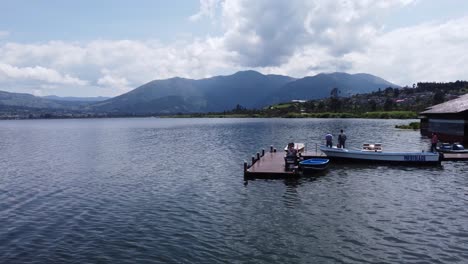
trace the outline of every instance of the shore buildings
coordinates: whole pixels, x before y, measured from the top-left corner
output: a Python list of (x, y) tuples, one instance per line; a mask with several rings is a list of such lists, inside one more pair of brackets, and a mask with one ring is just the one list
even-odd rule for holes
[(437, 133), (440, 141), (447, 142), (461, 142), (466, 145), (468, 144), (468, 93), (457, 98), (441, 104), (435, 105), (420, 113), (421, 123), (421, 134), (425, 136), (430, 136), (432, 132)]

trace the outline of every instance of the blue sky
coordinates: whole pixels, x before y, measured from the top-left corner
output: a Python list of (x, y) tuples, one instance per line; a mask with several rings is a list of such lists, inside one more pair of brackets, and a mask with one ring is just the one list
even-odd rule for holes
[(408, 85), (420, 81), (453, 81), (466, 78), (468, 55), (468, 1), (458, 0), (439, 1), (421, 0), (346, 0), (340, 1), (318, 0), (209, 0), (153, 1), (147, 0), (125, 1), (121, 0), (81, 1), (16, 1), (0, 1), (0, 90), (32, 93), (38, 95), (83, 96), (112, 96), (124, 93), (154, 79), (162, 79), (178, 76), (197, 79), (251, 69), (267, 74), (281, 74), (299, 77), (314, 75), (323, 72), (342, 71), (352, 73), (364, 72), (373, 74), (400, 85)]
[(165, 42), (175, 41), (182, 36), (195, 35), (203, 36), (216, 30), (215, 25), (206, 20), (194, 23), (189, 20), (190, 16), (198, 12), (199, 8), (199, 2), (195, 0), (187, 0), (177, 1), (145, 0), (125, 1), (121, 0), (77, 1), (37, 1), (15, 0), (2, 3), (2, 17), (0, 21), (0, 28), (10, 32), (9, 40), (25, 43), (32, 42), (41, 42), (53, 40), (80, 41), (88, 41), (96, 39), (111, 39), (115, 40), (124, 39), (158, 39)]

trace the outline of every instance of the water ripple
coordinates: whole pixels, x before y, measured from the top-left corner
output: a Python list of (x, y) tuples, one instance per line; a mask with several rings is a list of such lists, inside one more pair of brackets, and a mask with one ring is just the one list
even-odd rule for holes
[(468, 162), (448, 162), (438, 168), (427, 168), (350, 165), (332, 165), (327, 173), (321, 176), (296, 180), (255, 180), (242, 185), (242, 160), (272, 144), (278, 147), (291, 140), (307, 142), (309, 147), (322, 141), (323, 132), (347, 130), (350, 146), (359, 146), (363, 138), (370, 142), (382, 142), (389, 150), (398, 150), (403, 144), (413, 151), (428, 147), (429, 141), (420, 137), (419, 132), (394, 130), (397, 120), (233, 119), (148, 119), (137, 119), (2, 121), (0, 128), (0, 241), (0, 259), (6, 263), (313, 263), (467, 263), (468, 228), (466, 224), (468, 195)]

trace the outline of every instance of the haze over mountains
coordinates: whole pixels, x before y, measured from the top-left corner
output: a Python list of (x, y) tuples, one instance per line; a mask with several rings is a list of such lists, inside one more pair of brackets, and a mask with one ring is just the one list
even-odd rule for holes
[(29, 94), (23, 93), (13, 93), (2, 91), (0, 91), (0, 106), (23, 107), (29, 108), (50, 109), (60, 109), (79, 110), (89, 106), (92, 103), (108, 99), (110, 98), (105, 97), (68, 97), (48, 96), (40, 97)]
[(255, 71), (241, 71), (229, 76), (217, 76), (210, 78), (195, 80), (176, 77), (169, 79), (152, 81), (122, 95), (105, 100), (107, 98), (81, 98), (37, 97), (27, 94), (0, 92), (0, 105), (37, 108), (66, 109), (80, 110), (94, 112), (139, 114), (161, 114), (207, 112), (219, 112), (233, 109), (238, 105), (248, 108), (260, 108), (276, 103), (289, 101), (295, 99), (307, 100), (328, 97), (333, 88), (339, 88), (341, 92), (340, 96), (347, 96), (358, 93), (366, 93), (389, 87), (400, 87), (381, 78), (369, 74), (323, 73), (315, 76), (296, 79), (288, 76), (276, 75), (264, 75)]
[(50, 96), (42, 96), (42, 98), (58, 101), (62, 101), (83, 102), (97, 102), (106, 100), (112, 98), (110, 97), (105, 97), (101, 96), (95, 97), (61, 97), (53, 95), (48, 95)]

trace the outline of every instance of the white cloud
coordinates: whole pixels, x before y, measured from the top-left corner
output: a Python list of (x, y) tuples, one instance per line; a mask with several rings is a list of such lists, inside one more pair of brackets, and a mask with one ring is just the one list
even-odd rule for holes
[(129, 83), (126, 78), (117, 77), (109, 75), (104, 75), (104, 76), (98, 79), (97, 84), (101, 86), (113, 89), (118, 89), (118, 90), (123, 92), (127, 92), (131, 87), (129, 87)]
[[(122, 40), (118, 41), (98, 40), (85, 43), (68, 43), (60, 41), (54, 41), (38, 44), (30, 44), (8, 43), (0, 46), (0, 60), (5, 73), (0, 81), (0, 90), (7, 85), (3, 85), (9, 77), (9, 88), (14, 80), (21, 78), (35, 79), (39, 81), (52, 83), (60, 80), (58, 72), (62, 73), (61, 78), (63, 84), (68, 84), (69, 89), (73, 89), (72, 76), (79, 76), (86, 81), (89, 87), (103, 88), (105, 95), (116, 95), (155, 79), (162, 79), (177, 76), (192, 78), (201, 78), (232, 70), (233, 65), (230, 63), (233, 55), (222, 47), (222, 41), (218, 38), (208, 38), (204, 39), (196, 39), (191, 42), (180, 42), (169, 45), (163, 45), (157, 41), (142, 41)], [(53, 69), (56, 74), (51, 74)], [(46, 73), (46, 69), (51, 71)], [(111, 87), (115, 88), (112, 92)]]
[(335, 56), (340, 56), (358, 49), (362, 49), (378, 34), (382, 27), (381, 18), (392, 8), (401, 7), (413, 1), (407, 0), (396, 0), (374, 1), (364, 0), (342, 1), (331, 1), (327, 0), (305, 1), (301, 0), (281, 1), (259, 0), (254, 1), (242, 0), (225, 0), (222, 5), (222, 15), (224, 23), (225, 33), (223, 39), (228, 50), (236, 52), (239, 56), (239, 63), (244, 66), (251, 67), (275, 66), (283, 64), (295, 53), (301, 50), (304, 45), (314, 45), (327, 48)]
[(221, 1), (222, 0), (200, 0), (200, 8), (199, 12), (189, 17), (190, 21), (197, 21), (205, 17), (212, 19), (215, 17), (217, 9)]
[(19, 68), (8, 64), (0, 63), (0, 78), (18, 80), (32, 80), (50, 83), (72, 85), (86, 85), (87, 82), (78, 78), (73, 77), (67, 74), (64, 75), (52, 69), (45, 68), (40, 66)]
[(449, 81), (465, 78), (466, 72), (468, 33), (468, 17), (447, 21), (438, 21), (386, 31), (383, 18), (393, 10), (415, 2), (411, 0), (391, 0), (373, 1), (367, 0), (339, 1), (318, 0), (314, 1), (224, 0), (200, 1), (200, 12), (191, 17), (193, 21), (206, 17), (222, 22), (224, 32), (220, 35), (175, 42), (167, 44), (154, 40), (97, 40), (86, 42), (53, 41), (25, 44), (12, 42), (0, 43), (0, 90), (7, 88), (13, 91), (20, 85), (30, 90), (65, 89), (69, 95), (84, 95), (81, 91), (94, 91), (92, 95), (116, 95), (155, 79), (163, 79), (177, 76), (189, 78), (202, 78), (220, 74), (231, 74), (238, 70), (253, 69), (266, 73), (283, 74), (298, 77), (333, 71), (368, 72), (402, 85), (424, 80)]
[(425, 23), (420, 25), (398, 29), (382, 35), (375, 39), (365, 52), (356, 52), (350, 54), (345, 58), (353, 62), (353, 71), (373, 72), (378, 75), (384, 76), (388, 79), (404, 85), (410, 85), (414, 82), (425, 81), (445, 81), (466, 80), (466, 76), (468, 56), (466, 52), (468, 48), (468, 16), (462, 18), (451, 20), (444, 23), (436, 22)]

